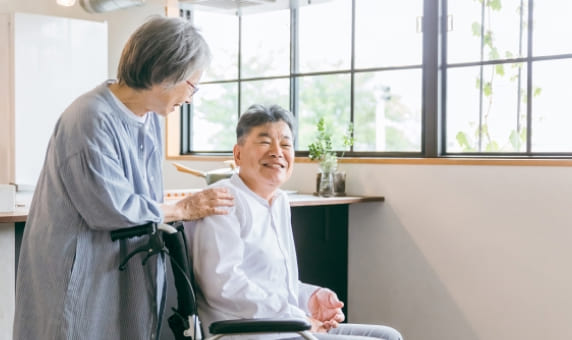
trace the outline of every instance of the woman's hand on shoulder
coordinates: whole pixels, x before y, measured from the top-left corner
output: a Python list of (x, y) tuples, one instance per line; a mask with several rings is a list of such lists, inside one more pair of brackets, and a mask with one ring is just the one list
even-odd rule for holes
[(163, 207), (165, 218), (165, 222), (168, 222), (177, 220), (186, 221), (197, 220), (214, 214), (223, 215), (228, 213), (228, 207), (232, 207), (234, 204), (234, 198), (227, 188), (216, 187), (218, 188), (209, 188), (185, 197), (170, 207), (164, 204)]

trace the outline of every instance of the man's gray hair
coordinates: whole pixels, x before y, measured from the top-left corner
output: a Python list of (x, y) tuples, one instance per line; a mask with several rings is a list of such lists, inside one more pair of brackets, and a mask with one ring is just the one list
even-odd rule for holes
[(278, 105), (273, 105), (269, 107), (258, 104), (254, 104), (249, 107), (246, 112), (241, 115), (236, 128), (237, 143), (241, 144), (243, 142), (242, 138), (248, 135), (252, 128), (268, 123), (272, 123), (282, 121), (288, 125), (292, 133), (292, 137), (294, 138), (294, 118), (290, 111), (287, 110)]
[(152, 86), (164, 83), (171, 86), (186, 80), (192, 76), (196, 71), (204, 71), (211, 62), (211, 52), (205, 40), (195, 27), (188, 21), (178, 18), (173, 18), (154, 16), (137, 29), (131, 36), (123, 49), (118, 68), (118, 81), (130, 87), (136, 89), (148, 89)]

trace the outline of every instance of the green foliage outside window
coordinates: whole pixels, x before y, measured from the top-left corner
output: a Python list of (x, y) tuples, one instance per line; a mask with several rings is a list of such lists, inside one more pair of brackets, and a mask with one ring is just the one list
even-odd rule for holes
[[(481, 110), (481, 125), (474, 121), (469, 124), (474, 127), (474, 131), (459, 131), (456, 135), (456, 141), (461, 147), (463, 152), (521, 152), (525, 150), (527, 139), (526, 110), (522, 108), (526, 106), (527, 100), (526, 89), (523, 84), (527, 81), (521, 76), (525, 63), (513, 63), (511, 64), (495, 64), (493, 70), (487, 79), (483, 79), (479, 76), (476, 77), (475, 86), (477, 90), (481, 91), (483, 98), (483, 106)], [(501, 78), (507, 78), (510, 82), (514, 82), (516, 87), (520, 94), (519, 100), (524, 105), (517, 105), (517, 124), (509, 133), (504, 140), (497, 140), (492, 137), (489, 130), (489, 122), (492, 112), (493, 103), (496, 98), (494, 90), (496, 77)], [(491, 60), (498, 60), (501, 54), (495, 44), (495, 33), (491, 25), (485, 29), (480, 22), (473, 22), (471, 26), (473, 36), (478, 39), (482, 39), (483, 49)], [(501, 0), (472, 0), (484, 4), (488, 17), (492, 11), (501, 11), (503, 8)], [(527, 25), (523, 18), (523, 22), (520, 26), (520, 40), (526, 33)], [(511, 51), (504, 51), (504, 58), (510, 59), (515, 57)], [(541, 88), (535, 87), (533, 91), (533, 96), (539, 96), (542, 92)], [(522, 15), (523, 11), (520, 7), (514, 10), (515, 15)]]

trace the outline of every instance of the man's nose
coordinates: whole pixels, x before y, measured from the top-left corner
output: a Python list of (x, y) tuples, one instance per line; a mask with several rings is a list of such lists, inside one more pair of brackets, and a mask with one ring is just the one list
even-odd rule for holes
[(279, 143), (272, 142), (271, 145), (269, 152), (271, 156), (276, 157), (283, 157), (283, 153)]

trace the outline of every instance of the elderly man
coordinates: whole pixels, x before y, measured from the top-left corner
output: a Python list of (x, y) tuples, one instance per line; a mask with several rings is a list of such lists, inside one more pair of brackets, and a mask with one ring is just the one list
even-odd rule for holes
[[(226, 215), (212, 215), (196, 222), (191, 231), (194, 270), (199, 288), (199, 313), (204, 325), (220, 320), (242, 318), (308, 318), (312, 325), (312, 330), (319, 339), (372, 339), (401, 340), (401, 335), (391, 327), (367, 325), (340, 324), (344, 319), (343, 304), (331, 290), (299, 282), (296, 255), (291, 227), (290, 208), (287, 195), (278, 188), (291, 176), (294, 162), (293, 131), (293, 121), (291, 113), (278, 106), (265, 107), (260, 105), (252, 105), (241, 117), (236, 128), (237, 142), (233, 149), (234, 159), (239, 168), (239, 173), (227, 180), (217, 182), (212, 186), (227, 188), (235, 198), (235, 204)], [(286, 338), (293, 335), (279, 334), (275, 338)], [(270, 338), (267, 334), (264, 339)]]

